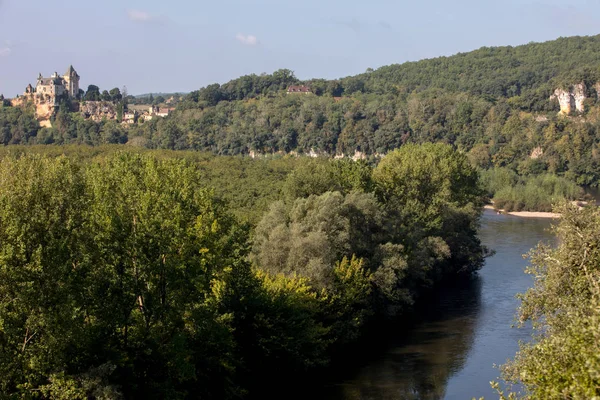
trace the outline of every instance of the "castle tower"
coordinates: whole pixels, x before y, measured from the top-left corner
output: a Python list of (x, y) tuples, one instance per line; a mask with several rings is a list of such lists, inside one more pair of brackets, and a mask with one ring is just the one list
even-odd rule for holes
[(63, 78), (65, 82), (65, 87), (70, 97), (75, 98), (79, 93), (79, 83), (80, 77), (75, 70), (72, 65), (68, 69)]

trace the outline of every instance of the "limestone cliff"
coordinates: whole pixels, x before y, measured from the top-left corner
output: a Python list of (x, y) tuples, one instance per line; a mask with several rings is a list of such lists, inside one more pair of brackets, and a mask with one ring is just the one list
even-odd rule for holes
[[(48, 98), (38, 94), (34, 93), (22, 96), (15, 98), (10, 101), (12, 106), (17, 107), (25, 107), (33, 105), (35, 112), (35, 116), (42, 127), (51, 127), (51, 119), (58, 109), (58, 105), (53, 102)], [(99, 101), (86, 101), (81, 103), (71, 102), (71, 112), (78, 112), (86, 119), (90, 119), (97, 122), (105, 119), (112, 120), (117, 120), (117, 107), (113, 102)]]
[(31, 104), (35, 107), (35, 116), (38, 121), (42, 127), (51, 127), (51, 118), (53, 115), (56, 107), (53, 103), (48, 101), (44, 96), (31, 95), (29, 96), (21, 96), (11, 100), (11, 105), (14, 107), (25, 107)]
[[(551, 100), (558, 100), (560, 107), (560, 114), (565, 115), (570, 115), (575, 111), (581, 113), (585, 111), (585, 101), (588, 97), (588, 88), (584, 82), (575, 84), (567, 89), (556, 89), (550, 99)], [(596, 97), (600, 90), (600, 82), (593, 86), (596, 92)]]
[(111, 102), (103, 101), (84, 101), (79, 106), (79, 111), (84, 118), (93, 120), (94, 121), (101, 121), (104, 119), (113, 120), (117, 120), (117, 108), (115, 104)]

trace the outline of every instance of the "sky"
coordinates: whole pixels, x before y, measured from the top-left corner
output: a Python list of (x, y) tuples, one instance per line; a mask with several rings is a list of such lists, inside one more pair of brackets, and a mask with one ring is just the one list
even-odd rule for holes
[(600, 34), (600, 0), (501, 0), (423, 0), (419, 1), (389, 0), (215, 0), (0, 0), (0, 92), (9, 97), (21, 94), (28, 83), (35, 84), (39, 72), (48, 77), (56, 70), (62, 75), (72, 63), (81, 77), (81, 88), (93, 83), (103, 89), (126, 86), (129, 94), (156, 92), (188, 92), (213, 83), (223, 83), (249, 73), (270, 73), (281, 68), (291, 69), (299, 79), (321, 78), (332, 79), (361, 73), (370, 68), (469, 51), (484, 46), (516, 45), (550, 40), (563, 36)]

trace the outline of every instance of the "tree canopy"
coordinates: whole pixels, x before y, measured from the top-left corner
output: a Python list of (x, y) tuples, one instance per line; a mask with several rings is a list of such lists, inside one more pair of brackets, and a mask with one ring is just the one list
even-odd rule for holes
[[(479, 214), (468, 211), (481, 205), (476, 189), (451, 182), (446, 189), (454, 195), (439, 194), (440, 214), (420, 215), (392, 213), (393, 206), (379, 192), (403, 193), (402, 187), (387, 183), (366, 164), (320, 159), (249, 160), (181, 152), (120, 151), (116, 146), (100, 148), (37, 146), (4, 149), (0, 154), (0, 301), (0, 391), (12, 397), (70, 399), (107, 398), (203, 398), (226, 399), (273, 394), (271, 381), (294, 383), (330, 364), (332, 356), (360, 338), (368, 324), (375, 318), (403, 317), (421, 295), (447, 279), (463, 278), (480, 267), (483, 252), (475, 233)], [(455, 227), (445, 232), (425, 228), (399, 234), (397, 227), (428, 223), (430, 218)], [(462, 165), (465, 155), (456, 156), (447, 145), (436, 149), (438, 165)], [(313, 182), (322, 173), (331, 179), (321, 186), (304, 185), (294, 193), (289, 182)], [(409, 155), (398, 152), (385, 165), (400, 169)], [(430, 170), (423, 170), (413, 177), (423, 182)], [(475, 169), (466, 164), (463, 174), (469, 177)]]

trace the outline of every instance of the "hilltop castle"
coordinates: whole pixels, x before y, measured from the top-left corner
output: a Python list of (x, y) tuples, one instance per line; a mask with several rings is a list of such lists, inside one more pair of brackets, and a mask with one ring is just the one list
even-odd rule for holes
[(30, 98), (38, 97), (39, 101), (53, 104), (57, 104), (57, 99), (66, 94), (70, 98), (76, 98), (79, 94), (79, 85), (80, 77), (71, 64), (64, 76), (59, 76), (56, 71), (50, 78), (44, 78), (40, 72), (35, 89), (30, 83), (25, 90), (24, 96)]
[(35, 115), (41, 126), (46, 127), (51, 127), (50, 119), (55, 112), (59, 104), (60, 99), (66, 97), (72, 99), (77, 99), (80, 94), (79, 83), (80, 77), (71, 65), (63, 76), (59, 76), (56, 72), (49, 78), (44, 78), (40, 73), (35, 88), (30, 84), (27, 86), (24, 94), (11, 100), (12, 106), (23, 106), (27, 104), (33, 104), (35, 107)]

